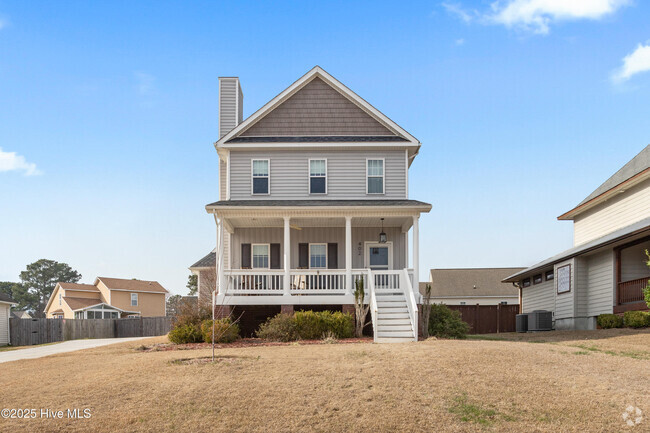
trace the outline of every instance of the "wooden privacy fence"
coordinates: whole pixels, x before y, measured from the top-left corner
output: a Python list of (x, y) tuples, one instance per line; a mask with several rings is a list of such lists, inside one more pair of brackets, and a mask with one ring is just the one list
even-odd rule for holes
[(516, 332), (516, 316), (519, 312), (519, 305), (476, 305), (448, 305), (450, 309), (460, 312), (463, 321), (470, 325), (470, 334), (483, 334), (505, 332)]
[(167, 334), (171, 326), (171, 317), (142, 317), (144, 318), (112, 319), (21, 319), (14, 318), (10, 319), (10, 344), (17, 346), (33, 345), (78, 339), (113, 338), (159, 336)]

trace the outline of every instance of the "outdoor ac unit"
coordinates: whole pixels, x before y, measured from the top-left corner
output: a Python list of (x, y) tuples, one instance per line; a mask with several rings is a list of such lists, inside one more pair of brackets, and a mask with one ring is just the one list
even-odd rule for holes
[(516, 332), (520, 333), (524, 333), (528, 331), (528, 314), (519, 314), (517, 315), (516, 316)]
[(548, 311), (540, 310), (536, 310), (528, 314), (528, 331), (548, 331), (552, 330), (552, 312)]

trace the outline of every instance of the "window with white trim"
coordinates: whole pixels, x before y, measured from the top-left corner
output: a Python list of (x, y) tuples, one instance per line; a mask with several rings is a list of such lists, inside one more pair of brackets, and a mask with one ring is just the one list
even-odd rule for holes
[(327, 194), (327, 161), (324, 159), (310, 159), (309, 162), (309, 171), (310, 194)]
[(138, 306), (138, 293), (131, 293), (131, 306)]
[(384, 194), (384, 159), (367, 159), (367, 194)]
[(253, 244), (251, 248), (252, 260), (251, 259), (252, 268), (258, 268), (269, 269), (269, 244)]
[(269, 160), (267, 159), (265, 160), (252, 160), (252, 194), (264, 194), (268, 195), (269, 193), (270, 174), (269, 165)]
[(327, 244), (322, 244), (309, 244), (310, 268), (315, 269), (327, 269)]
[(60, 307), (62, 304), (62, 295), (60, 292), (58, 296), (59, 303)]

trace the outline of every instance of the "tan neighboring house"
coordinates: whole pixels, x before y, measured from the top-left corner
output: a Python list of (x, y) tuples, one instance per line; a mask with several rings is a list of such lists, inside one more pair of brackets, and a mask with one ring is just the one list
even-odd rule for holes
[(0, 346), (6, 345), (10, 343), (10, 323), (9, 321), (11, 313), (11, 307), (17, 304), (9, 296), (3, 293), (0, 293)]
[(26, 311), (13, 311), (11, 314), (11, 318), (24, 319), (30, 319), (33, 317)]
[(430, 281), (420, 283), (420, 293), (425, 296), (427, 284), (431, 284), (431, 303), (450, 305), (496, 305), (500, 304), (515, 305), (519, 304), (519, 289), (510, 283), (505, 283), (501, 281), (514, 273), (524, 270), (524, 268), (460, 268), (458, 269), (431, 269), (430, 274)]
[(140, 317), (153, 317), (166, 316), (166, 298), (168, 291), (155, 281), (98, 277), (93, 284), (61, 283), (57, 284), (46, 306), (45, 311), (47, 318), (85, 319), (101, 319)]

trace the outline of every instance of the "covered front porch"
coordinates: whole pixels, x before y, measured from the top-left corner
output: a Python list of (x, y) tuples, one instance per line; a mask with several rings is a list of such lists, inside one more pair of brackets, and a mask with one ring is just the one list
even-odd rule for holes
[(650, 250), (650, 237), (645, 237), (620, 246), (615, 249), (615, 283), (616, 295), (614, 309), (614, 313), (624, 313), (625, 311), (642, 310), (648, 310), (644, 297), (643, 289), (647, 286), (650, 279), (650, 269), (647, 265), (648, 258), (646, 254), (646, 250)]
[(350, 305), (354, 303), (355, 282), (363, 278), (367, 291), (371, 280), (378, 293), (404, 292), (406, 285), (418, 299), (419, 227), (419, 212), (430, 210), (430, 205), (406, 200), (399, 203), (369, 205), (335, 206), (328, 204), (293, 206), (289, 207), (273, 205), (260, 200), (247, 207), (223, 201), (210, 210), (214, 215), (217, 226), (216, 304), (221, 305), (298, 305), (333, 304)]

